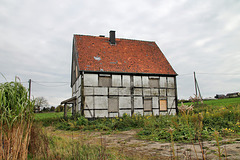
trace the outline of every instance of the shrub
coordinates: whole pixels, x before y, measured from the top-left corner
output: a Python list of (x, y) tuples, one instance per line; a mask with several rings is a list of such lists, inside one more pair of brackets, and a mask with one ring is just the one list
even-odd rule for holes
[(80, 126), (84, 125), (84, 126), (88, 124), (88, 119), (84, 118), (86, 117), (81, 116), (77, 118), (77, 125), (81, 125)]

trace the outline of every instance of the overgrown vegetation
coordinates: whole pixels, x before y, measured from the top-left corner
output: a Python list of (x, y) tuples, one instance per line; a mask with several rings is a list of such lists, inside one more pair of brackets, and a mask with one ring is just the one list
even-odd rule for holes
[(30, 139), (30, 133), (33, 121), (33, 115), (34, 117), (33, 110), (34, 103), (28, 99), (28, 95), (26, 89), (18, 82), (9, 82), (0, 85), (0, 159), (6, 159), (4, 160), (13, 159), (26, 159), (28, 154), (28, 147)]
[[(129, 116), (125, 114), (123, 117), (107, 118), (98, 119), (94, 120), (88, 120), (83, 117), (79, 117), (76, 119), (70, 119), (70, 118), (66, 120), (62, 119), (58, 121), (55, 121), (54, 125), (57, 129), (66, 130), (79, 130), (102, 131), (106, 131), (111, 132), (115, 130), (123, 131), (136, 128), (140, 128), (141, 130), (138, 134), (140, 138), (145, 139), (156, 141), (171, 141), (171, 137), (168, 131), (170, 127), (175, 130), (172, 132), (174, 141), (183, 142), (191, 142), (192, 140), (197, 141), (199, 137), (204, 140), (210, 140), (214, 138), (213, 135), (214, 131), (219, 132), (220, 136), (227, 137), (236, 136), (240, 136), (240, 107), (239, 103), (234, 105), (222, 106), (213, 106), (203, 105), (198, 107), (182, 105), (184, 106), (180, 107), (179, 106), (180, 112), (178, 116), (167, 115), (165, 116), (162, 115), (158, 116), (145, 116), (137, 115)], [(51, 122), (44, 121), (46, 124), (43, 125), (50, 125)]]
[(29, 154), (28, 159), (40, 159), (38, 160), (47, 159), (53, 160), (58, 159), (62, 159), (71, 160), (75, 159), (84, 160), (107, 159), (117, 160), (118, 159), (127, 159), (127, 157), (122, 154), (116, 154), (116, 152), (110, 151), (107, 147), (104, 140), (103, 139), (99, 139), (99, 141), (95, 141), (94, 143), (91, 143), (84, 141), (86, 137), (78, 138), (73, 138), (77, 136), (75, 135), (65, 135), (64, 138), (60, 136), (53, 135), (47, 131), (43, 130), (41, 124), (40, 125), (38, 121), (32, 128), (31, 133), (31, 139), (29, 149)]

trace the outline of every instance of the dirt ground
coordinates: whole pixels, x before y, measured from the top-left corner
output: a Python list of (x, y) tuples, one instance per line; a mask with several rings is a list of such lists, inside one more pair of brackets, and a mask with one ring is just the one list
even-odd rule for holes
[[(130, 157), (134, 157), (137, 159), (160, 159), (158, 160), (167, 159), (173, 159), (173, 154), (171, 146), (171, 143), (164, 143), (152, 141), (138, 139), (137, 134), (138, 130), (134, 130), (118, 132), (114, 132), (110, 134), (106, 134), (105, 132), (96, 132), (76, 131), (72, 132), (68, 131), (61, 131), (57, 130), (55, 131), (51, 129), (52, 134), (56, 136), (67, 137), (77, 139), (85, 143), (92, 144), (100, 143), (110, 149), (116, 150), (121, 153)], [(174, 143), (175, 157), (181, 160), (186, 160), (190, 159), (192, 160), (199, 159), (203, 159), (202, 155), (202, 151), (198, 143), (190, 144)], [(239, 139), (229, 139), (223, 140), (220, 145), (221, 155), (222, 155), (221, 159), (238, 160), (240, 159), (240, 143)], [(204, 141), (203, 145), (205, 156), (205, 158), (210, 160), (219, 159), (218, 157), (217, 146), (215, 141)]]

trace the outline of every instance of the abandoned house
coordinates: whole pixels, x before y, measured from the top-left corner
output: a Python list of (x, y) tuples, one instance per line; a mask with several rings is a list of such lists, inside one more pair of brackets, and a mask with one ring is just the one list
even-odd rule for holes
[(109, 37), (102, 36), (74, 35), (73, 39), (72, 58), (71, 84), (72, 92), (72, 97), (60, 103), (63, 104), (73, 104), (72, 111), (73, 114), (79, 113), (87, 118), (108, 117), (121, 117), (125, 113), (129, 115), (136, 114), (146, 115), (173, 114), (177, 114), (177, 100), (176, 73), (163, 54), (155, 42), (129, 39), (115, 38), (115, 31), (109, 31)]

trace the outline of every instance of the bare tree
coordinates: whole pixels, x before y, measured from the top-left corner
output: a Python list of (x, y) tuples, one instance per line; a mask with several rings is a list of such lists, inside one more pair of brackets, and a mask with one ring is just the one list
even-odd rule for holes
[(43, 107), (48, 108), (49, 105), (47, 100), (43, 97), (39, 97), (35, 98), (35, 107), (37, 107), (40, 112), (40, 108), (41, 109), (45, 108)]

